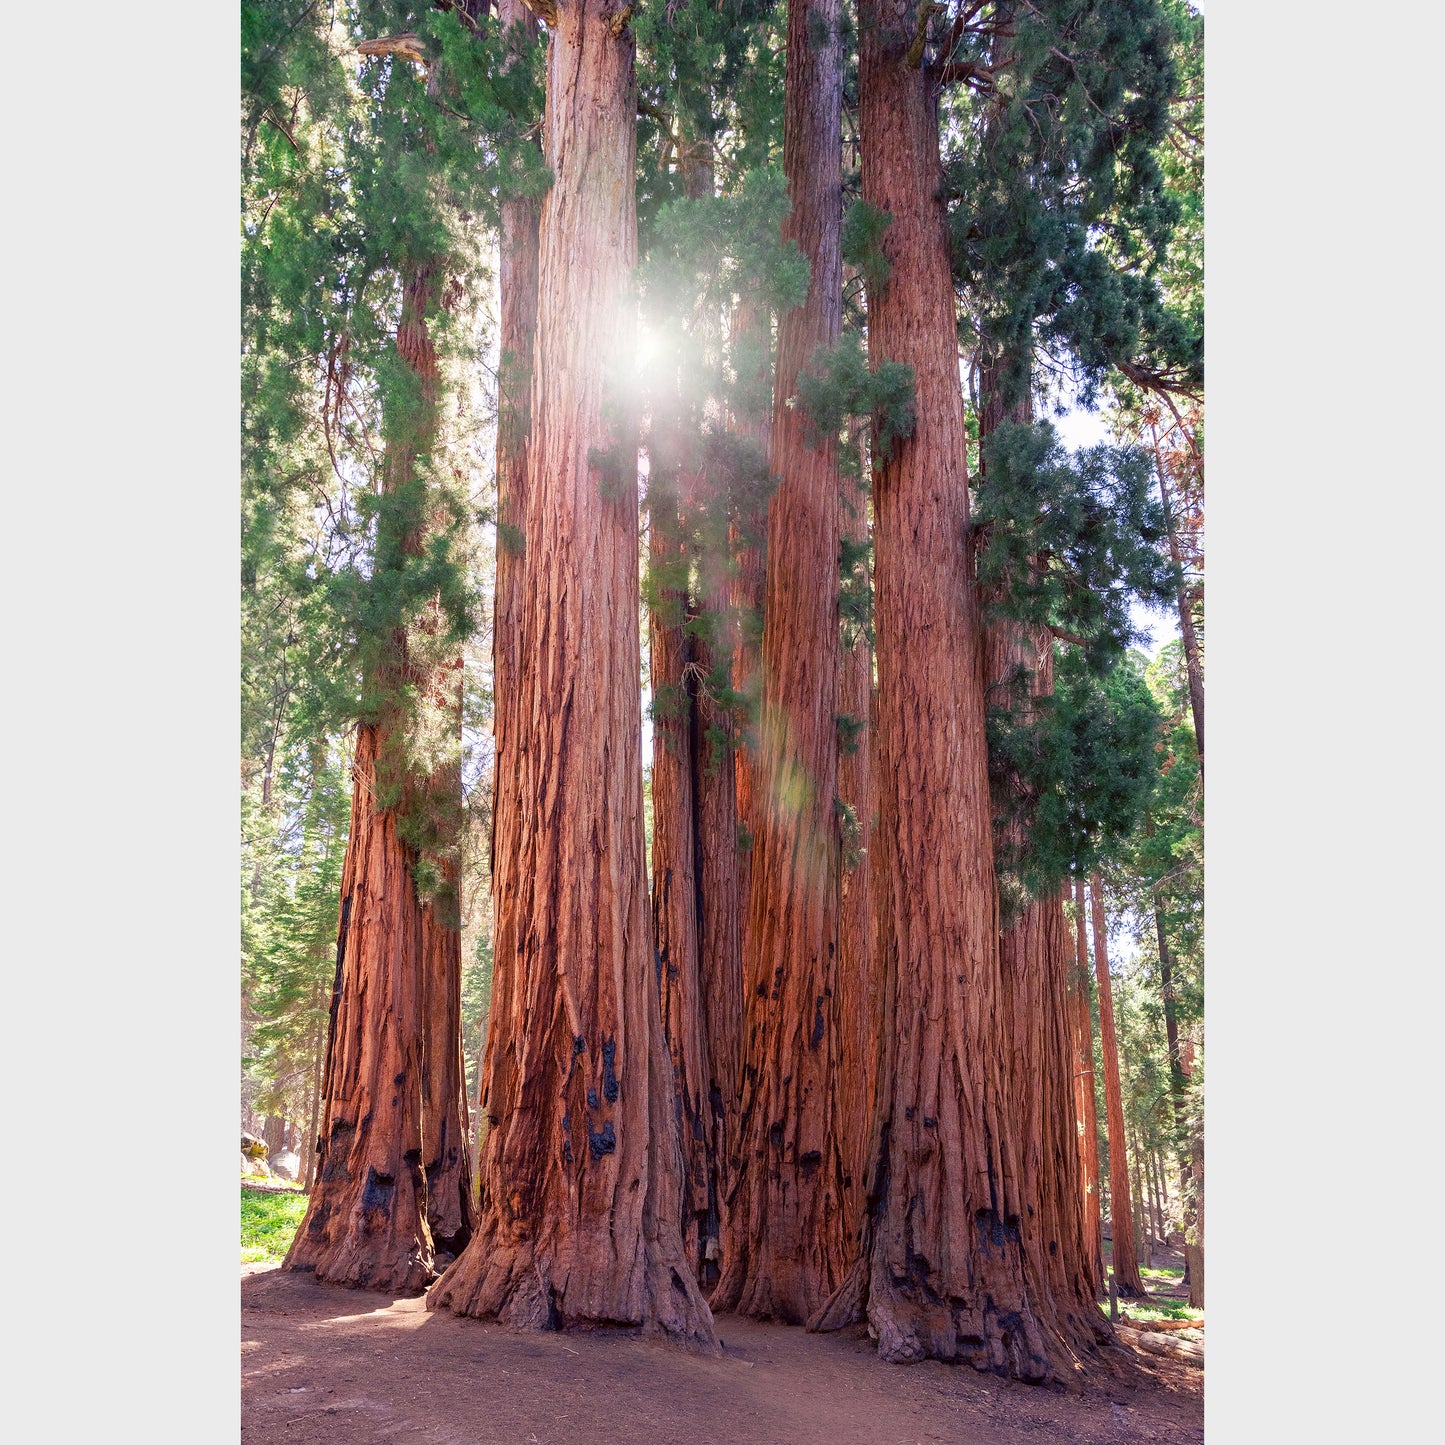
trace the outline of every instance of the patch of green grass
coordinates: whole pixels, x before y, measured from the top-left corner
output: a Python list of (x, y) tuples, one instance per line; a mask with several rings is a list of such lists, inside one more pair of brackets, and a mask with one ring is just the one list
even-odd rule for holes
[(241, 1189), (241, 1263), (281, 1261), (305, 1213), (307, 1198), (299, 1189), (285, 1193), (261, 1194)]
[(1162, 1268), (1158, 1269), (1145, 1267), (1141, 1267), (1140, 1274), (1144, 1276), (1168, 1280), (1180, 1280), (1183, 1276), (1183, 1268)]
[(1151, 1319), (1196, 1320), (1204, 1317), (1204, 1311), (1190, 1308), (1186, 1303), (1159, 1297), (1153, 1297), (1144, 1301), (1129, 1301), (1126, 1306), (1121, 1302), (1131, 1317), (1143, 1320)]

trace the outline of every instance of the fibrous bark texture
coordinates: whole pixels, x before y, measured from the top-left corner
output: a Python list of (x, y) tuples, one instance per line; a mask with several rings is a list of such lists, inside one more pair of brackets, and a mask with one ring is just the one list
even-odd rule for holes
[[(427, 1215), (439, 1269), (460, 1253), (470, 1239), (476, 1220), (461, 1024), (461, 937), (458, 910), (459, 867), (453, 854), (444, 863), (444, 885), (438, 897), (424, 902), (421, 909), (421, 939), (423, 1058), (422, 1086), (423, 1166), (427, 1192)], [(460, 804), (462, 789), (460, 767), (448, 765), (431, 781), (433, 788), (447, 792), (437, 807)], [(462, 660), (458, 657), (439, 685), (451, 694), (448, 708), (460, 733)]]
[[(1087, 1228), (1076, 1112), (1075, 1054), (1070, 984), (1074, 950), (1067, 932), (1060, 895), (1019, 898), (1001, 933), (1000, 956), (1010, 1048), (1010, 1083), (1020, 1169), (1021, 1222), (1028, 1269), (1029, 1293), (1036, 1313), (1051, 1326), (1048, 1339), (1064, 1341), (1070, 1354), (1055, 1357), (1056, 1371), (1066, 1374), (1110, 1336), (1095, 1305), (1096, 1279), (1092, 1238)], [(987, 627), (985, 648), (986, 674), (990, 688), (1008, 694), (1011, 707), (1028, 712), (1034, 698), (1050, 694), (1053, 686), (1052, 636), (1045, 629), (1000, 620)], [(1004, 843), (1017, 848), (1019, 824), (1006, 825)]]
[(310, 1271), (329, 1282), (398, 1292), (419, 1291), (431, 1277), (433, 1244), (427, 1221), (422, 1149), (421, 911), (409, 871), (411, 859), (397, 832), (395, 813), (376, 809), (377, 761), (382, 738), (374, 725), (358, 726), (354, 758), (352, 820), (343, 867), (335, 984), (323, 1082), (323, 1113), (318, 1146), (319, 1173), (302, 1223), (283, 1264), (286, 1269)]
[[(498, 516), (493, 625), (494, 761), (490, 851), (494, 957), (493, 1002), (504, 993), (505, 961), (517, 957), (516, 863), (520, 851), (519, 792), (514, 784), (518, 762), (518, 716), (528, 684), (523, 683), (531, 660), (521, 652), (523, 578), (527, 561), (525, 552), (532, 376), (538, 312), (540, 200), (528, 197), (502, 202), (499, 252), (500, 365), (496, 464)], [(500, 0), (497, 19), (504, 30), (518, 24), (535, 36), (538, 22), (522, 0)], [(485, 1082), (492, 1076), (496, 1034), (488, 1022), (478, 1095), (479, 1132), (486, 1122)]]
[[(681, 1209), (684, 1248), (694, 1275), (700, 1277), (709, 1222), (711, 1183), (706, 1008), (699, 962), (699, 915), (701, 900), (697, 830), (696, 774), (692, 640), (688, 631), (688, 553), (682, 534), (675, 453), (664, 444), (654, 448), (649, 476), (649, 545), (653, 598), (650, 614), (650, 655), (653, 702), (653, 764), (652, 923), (663, 1027), (669, 1053), (682, 1156)], [(675, 428), (677, 418), (657, 419), (657, 434)]]
[(648, 930), (640, 753), (636, 443), (618, 423), (611, 386), (631, 363), (629, 278), (634, 261), (635, 46), (623, 9), (611, 0), (559, 4), (548, 52), (545, 148), (554, 181), (541, 210), (539, 314), (533, 380), (520, 647), (528, 661), (517, 713), (515, 763), (498, 785), (515, 791), (518, 835), (512, 920), (499, 929), (485, 1095), (490, 1129), (483, 1147), (480, 1220), (473, 1242), (429, 1294), (428, 1305), (540, 1330), (575, 1323), (628, 1325), (717, 1353), (712, 1321), (684, 1256), (678, 1213), (680, 1151)]
[[(663, 376), (654, 399), (649, 467), (650, 651), (654, 705), (653, 802), (653, 921), (664, 1029), (672, 1062), (683, 1156), (683, 1244), (700, 1284), (709, 1289), (718, 1277), (728, 1120), (735, 1114), (742, 985), (738, 927), (737, 826), (732, 752), (732, 714), (713, 697), (714, 634), (725, 635), (729, 618), (726, 516), (723, 499), (708, 477), (701, 426), (710, 398), (690, 393), (685, 371)], [(713, 195), (711, 150), (692, 142), (686, 146), (682, 166), (685, 193), (693, 200)], [(707, 341), (708, 319), (694, 318), (703, 333), (694, 342)]]
[[(1068, 981), (1073, 951), (1058, 893), (1029, 902), (1001, 937), (1001, 960), (1013, 1048), (1011, 1082), (1018, 1133), (1022, 1196), (1025, 1202), (1022, 1224), (1029, 1274), (1030, 1297), (1040, 1318), (1047, 1318), (1078, 1361), (1088, 1357), (1110, 1334), (1096, 1306), (1094, 1264), (1086, 1222), (1076, 1122), (1073, 1070), (1074, 1057)], [(1057, 1361), (1062, 1374), (1067, 1362)]]
[[(417, 788), (406, 775), (401, 687), (409, 686), (435, 704), (460, 706), (459, 669), (429, 663), (425, 645), (413, 652), (404, 628), (398, 626), (371, 681), (384, 700), (382, 721), (359, 724), (354, 758), (352, 817), (343, 869), (337, 964), (323, 1078), (324, 1111), (318, 1141), (318, 1178), (284, 1268), (311, 1271), (332, 1282), (382, 1289), (418, 1290), (432, 1277), (434, 1241), (429, 1216), (444, 1233), (448, 1248), (459, 1248), (469, 1236), (472, 1218), (460, 1053), (460, 953), (456, 922), (443, 904), (419, 899), (415, 880), (416, 852), (400, 837), (396, 809), (378, 807), (382, 795), (400, 795), (404, 806), (428, 810), (445, 853), (449, 813), (460, 805), (460, 772), (446, 769)], [(440, 372), (426, 317), (438, 286), (438, 266), (424, 262), (406, 280), (396, 338), (397, 356), (418, 380), (417, 399), (395, 419), (383, 463), (382, 488), (392, 494), (415, 479), (416, 460), (436, 442)], [(400, 557), (415, 558), (424, 545), (425, 521), (396, 539)], [(434, 608), (420, 629), (434, 634), (441, 621)], [(436, 1198), (428, 1200), (428, 1180), (435, 1182)]]
[(964, 413), (958, 373), (953, 290), (941, 190), (936, 89), (929, 72), (906, 64), (916, 19), (908, 0), (869, 0), (860, 14), (860, 119), (864, 197), (892, 217), (882, 242), (891, 275), (869, 298), (870, 360), (904, 362), (914, 370), (917, 421), (913, 435), (874, 460), (874, 611), (878, 673), (876, 780), (882, 887), (876, 900), (886, 1019), (862, 1264), (813, 1324), (832, 1328), (865, 1307), (884, 1360), (963, 1359), (981, 1368), (1035, 1381), (1049, 1374), (1050, 1352), (1028, 1296), (1019, 1173), (1014, 1144), (988, 779), (978, 610), (965, 550), (968, 516)]
[[(708, 1078), (707, 1106), (709, 1185), (709, 1212), (704, 1221), (700, 1278), (709, 1290), (720, 1277), (719, 1263), (708, 1258), (711, 1252), (720, 1254), (728, 1184), (729, 1154), (737, 1120), (742, 1041), (743, 995), (741, 919), (747, 898), (740, 885), (740, 859), (734, 756), (738, 734), (732, 709), (721, 706), (704, 680), (695, 698), (693, 709), (697, 863), (700, 890), (698, 908), (698, 965), (703, 997)], [(717, 559), (705, 559), (700, 575), (705, 610), (715, 619), (730, 616), (726, 570)], [(713, 678), (728, 654), (731, 630), (706, 630), (694, 642), (698, 677)]]
[(1087, 932), (1085, 885), (1081, 877), (1074, 881), (1074, 894), (1076, 927), (1075, 966), (1070, 979), (1070, 997), (1077, 1129), (1085, 1235), (1095, 1290), (1103, 1286), (1101, 1207), (1099, 1193), (1098, 1138)]
[[(732, 687), (751, 714), (756, 708), (760, 678), (760, 629), (764, 601), (767, 512), (765, 503), (742, 507), (730, 526), (730, 546), (736, 556), (736, 568), (729, 587), (730, 611), (738, 626), (733, 640)], [(739, 957), (751, 957), (747, 931), (751, 876), (754, 789), (757, 741), (754, 717), (750, 717), (742, 736), (735, 740), (733, 756), (738, 839)], [(731, 320), (734, 355), (757, 356), (765, 385), (770, 370), (769, 313), (745, 296), (735, 308)], [(731, 417), (732, 430), (753, 440), (764, 457), (769, 453), (772, 415), (764, 408), (755, 414), (743, 412)]]
[[(868, 1147), (876, 1101), (877, 1059), (882, 1023), (882, 992), (875, 935), (873, 899), (873, 824), (875, 812), (872, 782), (873, 717), (874, 701), (872, 652), (866, 631), (859, 626), (851, 638), (845, 635), (839, 686), (839, 710), (853, 721), (852, 734), (840, 754), (838, 792), (848, 823), (840, 883), (837, 1002), (843, 1067), (837, 1077), (838, 1104), (843, 1145), (846, 1212), (851, 1240), (861, 1226)], [(843, 538), (857, 545), (868, 540), (867, 493), (845, 482), (841, 523)], [(855, 1256), (859, 1246), (854, 1242), (849, 1251)]]
[[(1031, 1298), (1037, 1313), (1051, 1325), (1050, 1339), (1063, 1340), (1073, 1356), (1054, 1359), (1059, 1373), (1066, 1373), (1110, 1336), (1095, 1306), (1097, 1279), (1095, 1242), (1087, 1224), (1076, 1116), (1075, 1058), (1070, 980), (1074, 956), (1059, 895), (1031, 896), (1016, 878), (999, 945), (1010, 1042), (1010, 1081), (1021, 1173), (1022, 1223)], [(1048, 629), (1000, 617), (986, 627), (984, 655), (988, 702), (1023, 722), (1034, 721), (1042, 699), (1053, 693), (1053, 639)], [(1033, 416), (1028, 364), (1008, 369), (998, 355), (985, 357), (981, 371), (980, 448), (1003, 423), (1029, 424)], [(1001, 827), (1001, 870), (1013, 867), (1027, 843), (1022, 822), (1006, 805)], [(1008, 395), (1001, 382), (1007, 374), (1022, 378), (1016, 395)], [(1016, 792), (1013, 778), (999, 777), (995, 787)]]
[(835, 814), (837, 759), (839, 479), (835, 438), (815, 436), (794, 400), (798, 377), (820, 348), (836, 345), (841, 325), (841, 0), (801, 0), (788, 9), (784, 157), (791, 209), (783, 231), (812, 263), (807, 298), (780, 320), (769, 464), (777, 483), (768, 508), (759, 755), (752, 802), (753, 842), (745, 964), (744, 1072), (723, 1271), (713, 1303), (753, 1316), (802, 1323), (827, 1299), (847, 1267), (841, 1147), (836, 1110), (838, 1040), (836, 997), (839, 836)]
[(1107, 930), (1101, 883), (1098, 873), (1090, 878), (1095, 968), (1099, 997), (1100, 1036), (1104, 1069), (1105, 1096), (1110, 1163), (1110, 1187), (1113, 1273), (1121, 1296), (1140, 1297), (1146, 1292), (1139, 1271), (1131, 1196), (1125, 1124), (1107, 950)]

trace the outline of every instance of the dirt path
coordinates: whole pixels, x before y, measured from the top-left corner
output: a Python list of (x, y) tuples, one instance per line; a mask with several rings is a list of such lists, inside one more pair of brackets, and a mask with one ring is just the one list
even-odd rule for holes
[(766, 1445), (884, 1445), (963, 1441), (970, 1445), (1049, 1445), (1053, 1442), (1150, 1442), (1155, 1445), (1202, 1441), (1202, 1375), (1196, 1368), (1149, 1361), (1136, 1388), (1071, 1395), (1026, 1387), (934, 1362), (907, 1367), (883, 1365), (862, 1329), (832, 1337), (721, 1316), (727, 1358), (709, 1361), (624, 1334), (526, 1335), (424, 1309), (424, 1303), (327, 1286), (271, 1268), (256, 1269), (242, 1281), (243, 1442), (419, 1442), (423, 1445)]

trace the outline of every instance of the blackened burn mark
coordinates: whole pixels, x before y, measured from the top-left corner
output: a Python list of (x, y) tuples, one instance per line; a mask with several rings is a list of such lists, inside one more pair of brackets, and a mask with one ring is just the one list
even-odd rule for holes
[(588, 1129), (588, 1140), (591, 1157), (596, 1160), (615, 1151), (616, 1141), (613, 1123), (609, 1120), (605, 1122), (600, 1132), (594, 1132), (589, 1122)]
[(781, 1122), (775, 1122), (770, 1127), (768, 1132), (769, 1142), (773, 1148), (780, 1148), (782, 1145), (783, 1133), (783, 1126)]
[(595, 1088), (589, 1087), (587, 1091), (587, 1099), (588, 1107), (594, 1109), (599, 1107), (599, 1098)]
[(825, 1029), (824, 1015), (821, 1007), (823, 1000), (820, 994), (816, 999), (815, 1006), (816, 1010), (814, 1024), (809, 1043), (810, 1048), (816, 1050), (823, 1037)]
[(377, 1210), (385, 1214), (389, 1214), (395, 1191), (395, 1180), (393, 1176), (378, 1173), (374, 1166), (370, 1166), (361, 1201), (363, 1210)]
[(615, 1102), (619, 1095), (620, 1090), (615, 1068), (616, 1043), (614, 1037), (610, 1037), (602, 1043), (603, 1067), (603, 1094), (608, 1102)]
[(814, 1150), (801, 1155), (799, 1162), (804, 1180), (810, 1180), (820, 1167), (822, 1160), (821, 1151)]

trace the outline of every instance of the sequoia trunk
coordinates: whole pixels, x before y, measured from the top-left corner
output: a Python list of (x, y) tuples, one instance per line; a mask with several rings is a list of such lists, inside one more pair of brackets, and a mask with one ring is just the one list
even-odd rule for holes
[[(742, 1039), (743, 981), (741, 918), (747, 895), (741, 891), (738, 817), (734, 760), (737, 736), (732, 709), (719, 706), (706, 682), (696, 696), (693, 710), (697, 857), (696, 869), (700, 881), (698, 959), (704, 1006), (708, 1091), (707, 1099), (709, 1187), (708, 1212), (703, 1224), (701, 1280), (710, 1288), (719, 1278), (718, 1265), (708, 1257), (720, 1249), (728, 1181), (728, 1160), (737, 1118)], [(730, 630), (719, 634), (714, 627), (697, 638), (694, 645), (699, 677), (709, 680), (728, 665)], [(704, 608), (714, 619), (729, 615), (728, 581), (720, 559), (705, 559), (700, 575)]]
[(1146, 1292), (1139, 1271), (1131, 1197), (1127, 1146), (1107, 949), (1107, 932), (1100, 876), (1093, 874), (1090, 881), (1096, 976), (1099, 994), (1100, 1035), (1103, 1061), (1110, 1164), (1110, 1189), (1113, 1273), (1121, 1296), (1140, 1297)]
[[(1013, 911), (1000, 934), (1000, 959), (1010, 1046), (1010, 1079), (1020, 1172), (1021, 1222), (1033, 1307), (1051, 1336), (1063, 1339), (1076, 1359), (1108, 1337), (1095, 1304), (1096, 1280), (1094, 1242), (1087, 1215), (1083, 1162), (1078, 1144), (1075, 1067), (1074, 1004), (1069, 990), (1073, 955), (1059, 893), (1029, 898), (1015, 882)], [(986, 629), (986, 680), (1000, 694), (1012, 691), (1011, 704), (1028, 712), (1033, 697), (1048, 696), (1053, 688), (1052, 638), (1046, 630), (1000, 620)], [(1016, 826), (1005, 829), (1005, 844), (1015, 849), (1020, 841)], [(1061, 1375), (1070, 1368), (1067, 1354), (1054, 1361)]]
[[(1010, 1086), (1014, 1104), (1023, 1201), (1022, 1228), (1034, 1308), (1078, 1358), (1108, 1337), (1094, 1303), (1098, 1278), (1096, 1240), (1089, 1224), (1081, 1154), (1078, 1148), (1073, 1003), (1070, 990), (1073, 956), (1060, 893), (1031, 896), (1015, 873), (1026, 841), (1022, 821), (1011, 813), (1018, 787), (1013, 778), (999, 777), (993, 806), (1003, 808), (998, 882), (1010, 902), (999, 943), (1010, 1046)], [(985, 628), (984, 665), (988, 704), (1031, 724), (1054, 689), (1054, 641), (1048, 629), (1001, 618)], [(1001, 425), (1030, 423), (1033, 418), (1029, 360), (988, 355), (980, 371), (980, 452)], [(1056, 1361), (1062, 1374), (1072, 1363), (1063, 1356)]]
[(1074, 887), (1076, 929), (1075, 966), (1070, 982), (1070, 992), (1078, 1146), (1081, 1171), (1085, 1237), (1091, 1263), (1091, 1276), (1095, 1291), (1102, 1287), (1104, 1276), (1102, 1257), (1102, 1227), (1100, 1202), (1097, 1116), (1085, 890), (1082, 878), (1076, 878)]
[[(655, 398), (649, 480), (652, 687), (654, 700), (653, 801), (653, 923), (665, 1033), (672, 1062), (683, 1151), (683, 1240), (698, 1281), (710, 1287), (717, 1280), (723, 1172), (729, 1116), (734, 1114), (742, 987), (738, 935), (737, 834), (730, 712), (712, 699), (713, 633), (728, 617), (726, 529), (708, 515), (715, 504), (696, 432), (708, 399), (689, 395), (683, 373), (665, 379)], [(683, 146), (684, 193), (693, 200), (713, 195), (711, 151), (693, 142)]]
[[(494, 971), (489, 1016), (478, 1082), (476, 1131), (478, 1164), (487, 1116), (485, 1096), (498, 1034), (490, 1021), (499, 1015), (499, 999), (510, 995), (506, 969), (517, 954), (517, 902), (516, 865), (520, 852), (519, 791), (517, 787), (519, 713), (528, 691), (531, 659), (521, 651), (522, 586), (527, 560), (525, 553), (533, 366), (538, 314), (540, 200), (526, 196), (502, 202), (499, 247), (500, 344), (496, 470), (498, 500), (493, 627), (493, 800), (490, 847)], [(529, 36), (537, 35), (538, 22), (522, 0), (500, 0), (497, 19), (504, 30), (520, 24)]]
[[(882, 1024), (882, 1000), (874, 924), (872, 869), (874, 804), (872, 783), (873, 717), (873, 658), (866, 631), (859, 625), (845, 642), (839, 686), (839, 710), (851, 720), (848, 736), (840, 740), (838, 791), (847, 822), (840, 886), (837, 993), (842, 1067), (837, 1078), (840, 1123), (843, 1145), (848, 1228), (852, 1237), (862, 1221), (868, 1145), (876, 1100), (878, 1048)], [(855, 546), (868, 542), (867, 492), (845, 485), (842, 519), (842, 535)]]
[[(423, 1026), (423, 1163), (427, 1192), (427, 1215), (439, 1269), (460, 1253), (470, 1239), (476, 1220), (461, 1028), (461, 943), (459, 893), (460, 865), (453, 851), (442, 860), (442, 886), (437, 896), (424, 902), (421, 911), (421, 950)], [(454, 850), (458, 842), (462, 780), (459, 764), (445, 766), (431, 782), (440, 794), (433, 807), (446, 822), (444, 834)], [(445, 700), (460, 734), (462, 699), (462, 658), (457, 658), (440, 685), (452, 695)]]
[(341, 886), (336, 975), (323, 1081), (323, 1114), (318, 1143), (319, 1173), (283, 1267), (336, 1283), (399, 1292), (418, 1292), (431, 1277), (433, 1244), (427, 1221), (421, 1133), (421, 911), (410, 874), (411, 858), (398, 834), (395, 812), (376, 808), (378, 756), (385, 739), (377, 725), (361, 724), (357, 730), (353, 767), (353, 806)]
[(706, 1008), (699, 965), (699, 904), (695, 739), (692, 638), (688, 628), (688, 558), (679, 508), (677, 441), (677, 417), (654, 418), (655, 445), (649, 462), (650, 660), (653, 703), (653, 758), (652, 927), (664, 1034), (670, 1056), (683, 1163), (681, 1213), (684, 1248), (694, 1275), (700, 1276), (709, 1210), (709, 1124)]
[[(734, 750), (734, 785), (737, 807), (739, 918), (739, 958), (751, 957), (747, 930), (751, 875), (754, 786), (757, 741), (756, 729), (760, 660), (759, 640), (764, 599), (767, 509), (761, 504), (741, 507), (730, 528), (730, 544), (736, 556), (736, 570), (730, 584), (729, 601), (738, 629), (733, 641), (732, 688), (741, 697), (750, 716)], [(767, 387), (770, 370), (769, 312), (746, 298), (738, 303), (731, 320), (733, 354), (739, 358), (752, 357), (757, 361), (760, 383)], [(733, 429), (755, 441), (762, 456), (768, 455), (772, 419), (766, 410), (736, 412), (731, 419)]]
[(684, 1257), (679, 1218), (680, 1145), (649, 940), (640, 755), (636, 442), (616, 419), (626, 408), (618, 385), (632, 364), (630, 275), (634, 260), (635, 42), (616, 0), (572, 0), (558, 5), (548, 50), (545, 149), (554, 180), (542, 208), (538, 329), (534, 363), (520, 646), (526, 661), (512, 769), (499, 775), (499, 788), (512, 791), (518, 834), (511, 925), (500, 929), (484, 1098), (490, 1128), (482, 1151), (480, 1220), (471, 1244), (431, 1292), (427, 1305), (545, 1330), (574, 1322), (638, 1326), (716, 1354), (712, 1320)]
[[(465, 1188), (465, 1143), (439, 1121), (424, 1140), (423, 1113), (440, 1105), (425, 1072), (429, 1047), (443, 1050), (437, 1081), (445, 1091), (456, 1081), (453, 1110), (460, 1110), (460, 1081), (445, 1060), (460, 1044), (458, 1001), (455, 1040), (442, 1040), (428, 1018), (446, 990), (428, 979), (427, 938), (436, 939), (414, 881), (418, 854), (401, 838), (395, 806), (381, 806), (383, 798), (400, 798), (406, 807), (432, 804), (414, 791), (405, 768), (406, 738), (398, 695), (404, 687), (430, 695), (437, 685), (424, 660), (413, 657), (405, 629), (397, 625), (369, 682), (382, 700), (379, 718), (357, 725), (351, 821), (343, 867), (336, 971), (323, 1079), (324, 1113), (318, 1140), (318, 1179), (284, 1265), (336, 1283), (402, 1291), (420, 1290), (433, 1275), (433, 1240), (427, 1217), (426, 1163), (444, 1159), (453, 1140), (461, 1150)], [(440, 372), (426, 317), (438, 297), (438, 266), (419, 262), (406, 279), (396, 334), (396, 354), (417, 380), (416, 396), (399, 406), (392, 420), (381, 480), (384, 494), (394, 495), (415, 480), (417, 460), (436, 445)], [(377, 545), (379, 566), (405, 567), (423, 548), (426, 523), (399, 523), (405, 530), (385, 536), (383, 522)], [(439, 978), (452, 962), (445, 956), (432, 960)], [(452, 1222), (457, 1212), (444, 1206), (440, 1217)]]
[(891, 275), (869, 298), (870, 362), (904, 362), (914, 369), (917, 420), (913, 435), (874, 460), (875, 625), (878, 668), (876, 779), (881, 877), (878, 918), (886, 1019), (864, 1234), (865, 1259), (814, 1324), (826, 1328), (846, 1322), (864, 1302), (884, 1360), (955, 1359), (1036, 1381), (1049, 1374), (1051, 1346), (1029, 1300), (1010, 1090), (986, 751), (978, 607), (967, 563), (968, 511), (964, 411), (958, 373), (954, 303), (939, 160), (936, 75), (908, 64), (916, 8), (905, 0), (871, 0), (860, 7), (860, 115), (864, 198), (892, 218), (881, 242)]
[(841, 1147), (836, 1110), (838, 1031), (835, 1013), (839, 849), (836, 819), (837, 759), (839, 481), (836, 438), (814, 436), (795, 400), (798, 378), (820, 349), (836, 345), (841, 325), (841, 0), (798, 0), (787, 15), (784, 163), (791, 209), (782, 229), (812, 264), (806, 301), (781, 317), (769, 462), (778, 483), (768, 508), (759, 754), (752, 801), (753, 841), (745, 966), (745, 1061), (723, 1272), (713, 1303), (752, 1316), (801, 1323), (825, 1302), (847, 1264)]

